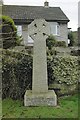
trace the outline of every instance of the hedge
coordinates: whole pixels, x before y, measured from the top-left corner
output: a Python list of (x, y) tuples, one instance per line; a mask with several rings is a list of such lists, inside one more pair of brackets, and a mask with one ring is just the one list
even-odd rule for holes
[[(14, 99), (23, 99), (25, 91), (28, 89), (32, 89), (32, 65), (33, 57), (31, 55), (23, 53), (13, 52), (9, 50), (3, 50), (3, 58), (2, 63), (3, 61), (3, 69), (2, 73), (3, 77), (2, 82), (2, 88), (3, 98), (10, 97)], [(63, 94), (75, 91), (77, 87), (78, 83), (79, 76), (78, 61), (77, 57), (72, 56), (66, 57), (68, 56), (59, 56), (61, 57), (54, 56), (52, 57), (48, 56), (47, 59), (48, 78), (48, 80), (49, 89), (52, 89), (57, 90), (58, 88), (57, 94)]]
[(52, 75), (50, 72), (50, 74), (52, 78), (51, 82), (49, 86), (50, 89), (53, 88), (56, 90), (57, 90), (57, 94), (60, 95), (64, 95), (71, 94), (75, 93), (78, 89), (79, 72), (79, 67), (78, 60), (79, 62), (78, 57), (74, 56), (59, 56), (57, 57), (57, 56), (55, 57), (51, 60), (49, 60), (50, 65), (49, 68), (51, 67)]
[(3, 75), (2, 84), (2, 88), (3, 98), (8, 97), (10, 97), (14, 99), (19, 99), (23, 98), (24, 93), (26, 89), (31, 88), (32, 74), (32, 57), (28, 55), (24, 55), (23, 53), (12, 52), (7, 50), (4, 50), (3, 53), (3, 61), (2, 59), (3, 65)]

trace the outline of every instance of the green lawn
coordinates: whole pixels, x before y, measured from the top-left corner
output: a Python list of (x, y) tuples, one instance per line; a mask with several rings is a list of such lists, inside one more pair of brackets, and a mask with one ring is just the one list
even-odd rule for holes
[(3, 108), (2, 110), (3, 114), (3, 118), (77, 118), (78, 116), (78, 97), (76, 94), (75, 96), (71, 96), (62, 98), (59, 98), (59, 99), (58, 103), (59, 102), (57, 107), (25, 107), (23, 106), (23, 102), (21, 101), (15, 100), (17, 101), (10, 99), (4, 99), (3, 102)]

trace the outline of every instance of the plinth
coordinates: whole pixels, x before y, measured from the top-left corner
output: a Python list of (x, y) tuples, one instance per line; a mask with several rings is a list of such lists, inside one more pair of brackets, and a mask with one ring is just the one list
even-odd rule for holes
[(57, 106), (57, 97), (54, 91), (50, 90), (48, 92), (44, 93), (38, 93), (40, 94), (36, 93), (32, 93), (32, 91), (31, 90), (27, 90), (24, 97), (24, 105), (27, 106)]

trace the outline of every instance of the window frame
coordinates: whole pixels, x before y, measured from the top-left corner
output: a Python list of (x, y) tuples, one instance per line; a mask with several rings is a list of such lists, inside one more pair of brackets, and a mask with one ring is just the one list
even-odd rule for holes
[[(50, 24), (50, 28), (51, 34), (56, 36), (60, 36), (60, 26), (58, 22), (49, 22)], [(55, 34), (52, 30), (51, 32), (52, 28), (52, 23), (55, 28)]]

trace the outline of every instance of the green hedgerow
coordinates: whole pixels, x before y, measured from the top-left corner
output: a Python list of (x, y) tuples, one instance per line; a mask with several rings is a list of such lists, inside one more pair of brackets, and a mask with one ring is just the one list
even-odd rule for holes
[[(3, 54), (2, 58), (3, 68), (2, 66), (3, 74), (2, 72), (3, 77), (2, 82), (3, 98), (10, 97), (14, 99), (23, 99), (25, 91), (28, 89), (32, 89), (32, 69), (33, 57), (30, 55), (23, 52), (22, 53), (9, 50), (3, 50)], [(52, 90), (53, 89), (58, 89), (62, 90), (60, 92), (61, 94), (67, 92), (67, 93), (72, 91), (73, 92), (76, 88), (78, 83), (79, 77), (78, 58), (74, 56), (60, 56), (60, 57), (55, 56), (47, 57), (47, 65), (48, 77), (48, 81), (49, 89), (51, 85)]]

